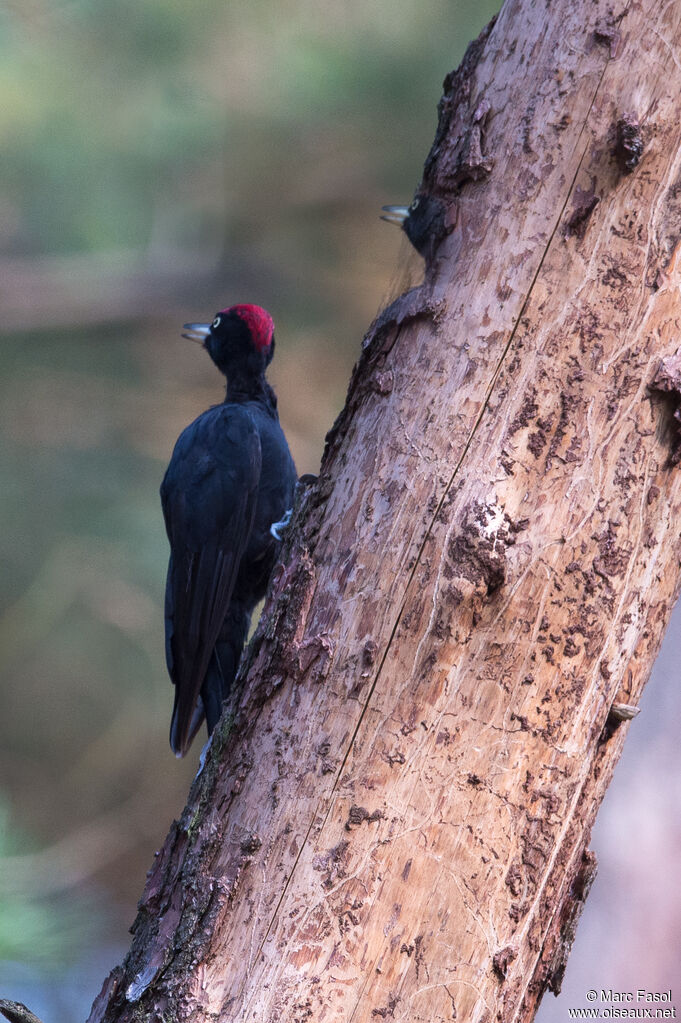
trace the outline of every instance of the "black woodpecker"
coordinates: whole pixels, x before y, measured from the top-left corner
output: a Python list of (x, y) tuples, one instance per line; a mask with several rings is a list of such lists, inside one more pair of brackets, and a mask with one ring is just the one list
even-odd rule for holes
[(276, 395), (264, 377), (274, 351), (274, 326), (271, 316), (259, 306), (243, 304), (219, 311), (211, 324), (186, 323), (184, 337), (202, 344), (227, 380), (225, 401), (204, 412), (180, 434), (161, 486), (161, 499), (170, 548), (165, 601), (166, 661), (175, 692), (169, 744), (178, 758), (186, 753), (205, 716), (209, 736), (220, 717), (222, 704), (234, 681), (255, 604), (264, 597), (280, 544), (279, 529), (289, 521), (296, 481), (295, 466), (278, 419)]

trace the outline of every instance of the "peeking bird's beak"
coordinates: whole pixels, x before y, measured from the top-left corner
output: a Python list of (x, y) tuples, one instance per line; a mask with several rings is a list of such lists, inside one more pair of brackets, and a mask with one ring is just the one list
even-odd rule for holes
[(410, 212), (409, 207), (397, 205), (386, 205), (381, 208), (385, 212), (381, 215), (381, 219), (396, 225), (402, 227)]
[(187, 323), (182, 326), (186, 332), (181, 335), (184, 338), (203, 345), (210, 334), (211, 325), (202, 323)]

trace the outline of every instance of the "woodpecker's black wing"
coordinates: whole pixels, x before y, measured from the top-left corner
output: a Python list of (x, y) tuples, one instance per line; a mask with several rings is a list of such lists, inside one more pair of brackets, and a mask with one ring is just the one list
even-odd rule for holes
[(237, 405), (222, 405), (209, 409), (183, 431), (178, 440), (161, 487), (161, 499), (171, 551), (166, 591), (166, 651), (169, 673), (176, 687), (170, 739), (174, 753), (184, 755), (203, 718), (199, 694), (229, 604), (239, 567), (253, 524), (261, 471), (261, 447), (258, 432), (249, 411)]

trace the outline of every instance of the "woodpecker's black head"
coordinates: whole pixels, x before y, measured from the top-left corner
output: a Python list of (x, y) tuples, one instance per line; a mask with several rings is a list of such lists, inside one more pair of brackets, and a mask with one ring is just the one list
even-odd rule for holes
[(409, 207), (391, 205), (382, 207), (384, 214), (381, 218), (402, 227), (413, 246), (426, 259), (434, 253), (435, 249), (447, 232), (445, 220), (445, 207), (441, 201), (423, 193), (417, 194)]
[(268, 312), (259, 306), (247, 304), (239, 304), (220, 311), (216, 315), (211, 324), (193, 323), (184, 324), (185, 333), (181, 336), (204, 345), (216, 366), (228, 377), (236, 373), (240, 376), (251, 375), (255, 377), (262, 376), (274, 353), (274, 323)]

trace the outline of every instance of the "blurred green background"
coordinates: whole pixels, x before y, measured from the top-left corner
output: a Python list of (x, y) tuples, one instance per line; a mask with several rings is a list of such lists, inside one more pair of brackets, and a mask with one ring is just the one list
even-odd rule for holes
[(210, 319), (216, 309), (240, 300), (263, 304), (275, 315), (278, 347), (271, 374), (299, 472), (317, 472), (325, 433), (340, 408), (361, 337), (383, 302), (420, 277), (420, 263), (400, 234), (377, 218), (382, 203), (410, 201), (433, 137), (442, 79), (497, 8), (497, 0), (353, 0), (345, 3), (257, 0), (189, 5), (176, 0), (29, 0), (0, 8), (0, 309), (0, 550), (0, 658), (3, 675), (0, 726), (0, 996), (23, 999), (49, 1023), (84, 1019), (107, 970), (123, 956), (144, 876), (173, 816), (180, 815), (199, 750), (179, 764), (171, 755), (167, 737), (172, 695), (163, 659), (162, 602), (167, 550), (157, 491), (176, 436), (195, 415), (221, 397), (221, 381), (205, 354), (179, 338), (182, 321)]

